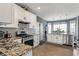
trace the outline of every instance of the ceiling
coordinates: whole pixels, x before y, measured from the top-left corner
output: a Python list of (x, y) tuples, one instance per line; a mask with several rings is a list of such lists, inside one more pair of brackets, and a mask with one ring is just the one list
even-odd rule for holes
[[(45, 20), (50, 21), (62, 20), (67, 19), (73, 18), (79, 15), (79, 4), (77, 3), (18, 3), (23, 6), (24, 6), (24, 7), (29, 9), (29, 10), (37, 15)], [(40, 9), (37, 9), (37, 7), (40, 7)]]

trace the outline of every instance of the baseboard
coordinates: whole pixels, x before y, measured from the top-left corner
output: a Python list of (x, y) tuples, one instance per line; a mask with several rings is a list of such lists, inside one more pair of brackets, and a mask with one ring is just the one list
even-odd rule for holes
[(59, 44), (48, 42), (45, 43), (50, 44), (52, 45), (61, 47), (65, 48), (69, 48), (67, 49), (72, 48), (73, 50), (73, 47), (72, 46), (62, 45), (64, 44)]
[(64, 44), (63, 45), (67, 46), (71, 46), (72, 48), (72, 45)]
[(50, 42), (46, 42), (46, 43), (56, 45), (62, 45), (64, 44), (59, 44)]

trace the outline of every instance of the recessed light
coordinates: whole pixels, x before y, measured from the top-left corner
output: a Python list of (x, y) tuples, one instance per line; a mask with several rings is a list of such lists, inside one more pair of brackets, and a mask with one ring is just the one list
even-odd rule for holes
[(40, 9), (40, 7), (37, 7), (37, 9)]

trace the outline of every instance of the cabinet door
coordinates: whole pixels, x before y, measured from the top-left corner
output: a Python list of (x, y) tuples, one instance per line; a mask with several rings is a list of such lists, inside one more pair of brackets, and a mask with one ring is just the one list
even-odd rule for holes
[(49, 34), (47, 36), (47, 42), (51, 42), (52, 44), (52, 36), (53, 35)]
[(56, 43), (56, 35), (51, 34), (52, 36), (52, 43)]
[(36, 34), (40, 35), (39, 34), (39, 22), (36, 22)]
[(59, 44), (63, 44), (63, 40), (62, 37), (63, 39), (62, 35), (56, 35), (56, 42), (55, 43)]
[(18, 12), (17, 8), (18, 8), (16, 4), (12, 4), (11, 9), (12, 7), (12, 13), (11, 11), (12, 15), (11, 14), (12, 18), (12, 19), (10, 24), (8, 24), (4, 25), (4, 24), (0, 26), (0, 27), (13, 28), (18, 28), (18, 17), (17, 12)]
[(24, 21), (29, 22), (31, 21), (30, 18), (30, 12), (26, 11), (25, 14), (26, 20)]
[(7, 23), (11, 23), (12, 21), (12, 4), (10, 3), (0, 3), (0, 22)]
[(34, 47), (38, 46), (39, 44), (39, 37), (40, 36), (36, 35), (34, 37)]
[(25, 14), (25, 10), (19, 6), (17, 6), (17, 17), (19, 21), (24, 21)]
[(30, 28), (34, 28), (35, 30), (36, 26), (36, 15), (35, 15), (31, 13), (29, 13), (29, 17), (30, 25), (29, 24)]
[(58, 41), (57, 39), (58, 44), (63, 44), (63, 35), (58, 35)]

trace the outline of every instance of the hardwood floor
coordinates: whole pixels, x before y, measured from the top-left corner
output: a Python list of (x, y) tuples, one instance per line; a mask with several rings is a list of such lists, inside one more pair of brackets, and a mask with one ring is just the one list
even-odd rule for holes
[(44, 44), (39, 46), (33, 49), (33, 56), (72, 56), (73, 55), (73, 51), (72, 48), (70, 48), (66, 46), (60, 46), (52, 44), (48, 44), (46, 43)]

